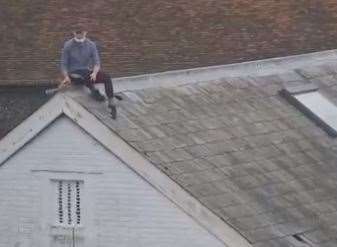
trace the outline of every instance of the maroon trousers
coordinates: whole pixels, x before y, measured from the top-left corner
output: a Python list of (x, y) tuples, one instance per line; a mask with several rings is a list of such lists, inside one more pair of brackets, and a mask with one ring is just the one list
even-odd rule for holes
[(95, 90), (94, 85), (94, 84), (99, 83), (104, 83), (105, 88), (105, 92), (108, 98), (112, 98), (114, 95), (113, 87), (110, 75), (107, 74), (101, 71), (100, 70), (97, 74), (96, 81), (92, 81), (90, 77), (91, 72), (93, 71), (86, 69), (82, 69), (84, 70), (79, 70), (73, 71), (69, 73), (69, 76), (71, 80), (74, 84), (79, 84), (87, 86), (90, 90)]

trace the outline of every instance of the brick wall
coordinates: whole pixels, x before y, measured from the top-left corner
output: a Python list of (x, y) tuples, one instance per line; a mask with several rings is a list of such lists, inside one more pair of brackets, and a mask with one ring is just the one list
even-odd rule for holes
[(140, 246), (148, 247), (163, 246), (173, 246), (177, 247), (190, 246), (202, 247), (206, 246), (215, 247), (223, 247), (223, 244), (184, 213), (180, 209), (104, 148), (71, 121), (64, 117), (55, 122), (41, 134), (0, 167), (0, 247), (7, 247), (22, 246), (26, 247), (53, 246), (73, 246), (64, 244), (64, 236), (68, 236), (68, 241), (72, 236), (72, 230), (55, 227), (55, 222), (57, 205), (56, 191), (53, 187), (53, 179), (83, 180), (83, 189), (81, 193), (81, 220), (83, 228), (76, 230), (75, 238), (80, 246), (119, 246), (123, 247)]
[(227, 0), (197, 0), (191, 1), (183, 0), (157, 1), (137, 0), (98, 0), (89, 2), (57, 0), (35, 0), (31, 1), (17, 0), (1, 2), (0, 15), (0, 84), (17, 83), (42, 83), (57, 79), (59, 75), (57, 69), (60, 50), (65, 39), (70, 38), (69, 25), (78, 22), (86, 23), (90, 31), (90, 37), (98, 43), (101, 51), (104, 68), (116, 77), (171, 70), (229, 63), (337, 48), (337, 2), (333, 0), (282, 0)]

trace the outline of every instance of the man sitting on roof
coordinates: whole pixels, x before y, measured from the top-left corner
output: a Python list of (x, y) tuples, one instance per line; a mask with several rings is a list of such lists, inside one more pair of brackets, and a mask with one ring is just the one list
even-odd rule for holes
[(61, 87), (68, 87), (72, 81), (75, 84), (82, 84), (87, 86), (90, 90), (93, 98), (98, 101), (104, 101), (105, 98), (94, 85), (96, 83), (104, 83), (106, 94), (108, 98), (108, 105), (112, 112), (112, 116), (115, 117), (116, 113), (116, 108), (113, 102), (114, 95), (112, 82), (110, 76), (100, 70), (100, 58), (95, 43), (86, 37), (87, 33), (83, 27), (79, 26), (73, 33), (74, 37), (71, 39), (65, 42), (62, 52), (61, 63), (61, 69), (64, 79), (61, 84)]

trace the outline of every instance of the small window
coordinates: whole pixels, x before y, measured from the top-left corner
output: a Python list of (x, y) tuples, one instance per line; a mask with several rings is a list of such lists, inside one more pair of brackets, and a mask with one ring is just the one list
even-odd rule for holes
[(281, 91), (281, 94), (292, 104), (298, 109), (311, 119), (330, 135), (330, 136), (335, 137), (337, 136), (337, 106), (330, 101), (320, 93), (315, 85), (311, 84), (306, 85), (293, 87), (287, 87)]
[(59, 180), (55, 180), (56, 196), (56, 200), (55, 215), (57, 225), (70, 226), (77, 226), (81, 225), (81, 210), (82, 212), (81, 203), (81, 194), (83, 185), (83, 181)]

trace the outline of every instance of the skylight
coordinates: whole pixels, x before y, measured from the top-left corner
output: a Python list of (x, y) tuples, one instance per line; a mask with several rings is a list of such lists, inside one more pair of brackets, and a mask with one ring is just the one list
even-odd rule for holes
[(308, 117), (317, 123), (324, 130), (331, 136), (336, 137), (337, 135), (337, 106), (320, 93), (315, 85), (311, 84), (308, 84), (303, 86), (289, 87), (284, 88), (280, 93), (287, 98), (290, 103), (291, 103)]

